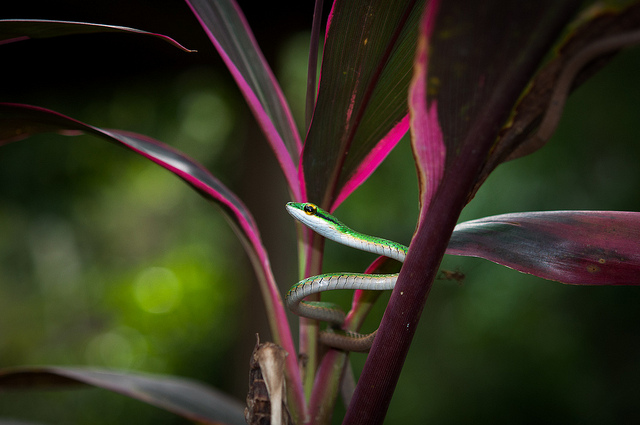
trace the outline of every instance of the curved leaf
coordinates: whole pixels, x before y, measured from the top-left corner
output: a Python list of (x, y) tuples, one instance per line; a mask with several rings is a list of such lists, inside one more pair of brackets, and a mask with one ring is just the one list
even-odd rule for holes
[(567, 211), (515, 213), (482, 218), (457, 225), (450, 241), (446, 254), (480, 257), (517, 270), (544, 278), (572, 284), (609, 285), (640, 285), (640, 212)]
[(49, 20), (27, 19), (10, 19), (6, 20), (0, 20), (0, 44), (3, 44), (35, 38), (46, 38), (76, 34), (103, 33), (130, 33), (153, 36), (165, 41), (187, 52), (194, 52), (194, 50), (189, 50), (171, 38), (164, 35), (149, 32), (127, 27), (80, 22)]
[(105, 130), (83, 123), (50, 110), (28, 105), (0, 103), (0, 144), (23, 139), (34, 134), (46, 132), (55, 132), (67, 135), (75, 135), (83, 133), (88, 133), (136, 152), (174, 173), (195, 189), (203, 196), (216, 202), (231, 219), (235, 226), (239, 227), (248, 239), (252, 240), (259, 246), (259, 234), (258, 229), (250, 213), (238, 198), (225, 186), (208, 172), (204, 167), (168, 146), (146, 136), (124, 131), (114, 130)]
[(588, 10), (586, 14), (580, 17), (581, 24), (567, 36), (557, 51), (556, 56), (540, 70), (530, 84), (526, 92), (514, 108), (511, 117), (500, 133), (489, 159), (485, 165), (476, 185), (476, 191), (489, 175), (500, 163), (531, 154), (546, 144), (559, 122), (566, 98), (571, 92), (604, 66), (618, 49), (637, 43), (640, 39), (640, 3), (636, 3), (622, 10), (596, 8)]
[[(498, 141), (494, 155), (509, 160), (528, 155), (544, 145), (555, 129), (566, 99), (570, 91), (576, 88), (607, 63), (614, 53), (623, 47), (638, 43), (638, 28), (640, 24), (640, 2), (622, 10), (600, 9), (580, 18), (584, 22), (567, 36), (563, 44), (558, 48), (557, 56), (537, 74), (526, 94), (516, 106), (514, 116), (503, 130)], [(550, 109), (554, 110), (554, 124), (550, 126), (544, 125), (545, 120), (537, 121), (543, 114), (547, 115)], [(619, 39), (619, 44), (597, 48), (604, 41)], [(537, 131), (545, 133), (529, 138), (536, 124), (541, 124)], [(635, 39), (627, 37), (632, 33), (636, 34)], [(505, 158), (507, 151), (509, 155)]]
[(291, 354), (287, 359), (287, 372), (294, 391), (301, 387), (293, 342), (281, 296), (271, 269), (269, 259), (252, 216), (240, 199), (201, 165), (170, 147), (146, 136), (124, 131), (101, 129), (78, 121), (47, 109), (26, 105), (0, 103), (0, 144), (25, 138), (33, 134), (45, 132), (56, 132), (69, 135), (78, 134), (82, 132), (94, 135), (137, 153), (170, 171), (191, 186), (201, 195), (211, 201), (221, 209), (237, 234), (250, 258), (258, 279), (265, 304), (273, 339)]
[(218, 51), (237, 83), (269, 142), (283, 170), (294, 199), (301, 200), (301, 182), (298, 178), (297, 163), (302, 147), (301, 141), (285, 98), (272, 72), (263, 56), (239, 7), (233, 0), (187, 0), (187, 2)]
[(335, 2), (330, 14), (317, 99), (313, 117), (303, 152), (302, 167), (305, 179), (308, 199), (332, 209), (369, 176), (406, 132), (408, 127), (406, 94), (409, 86), (417, 36), (417, 30), (424, 2), (415, 0), (411, 2), (371, 0), (364, 2)]
[(150, 404), (194, 421), (210, 424), (224, 424), (241, 425), (245, 423), (242, 403), (214, 389), (194, 381), (166, 375), (154, 375), (125, 373), (108, 370), (70, 367), (40, 367), (22, 368), (0, 370), (0, 391), (19, 389), (49, 389), (87, 385), (109, 390)]

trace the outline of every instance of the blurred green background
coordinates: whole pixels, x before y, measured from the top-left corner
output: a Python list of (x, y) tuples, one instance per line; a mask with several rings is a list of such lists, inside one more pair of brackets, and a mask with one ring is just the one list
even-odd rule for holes
[[(247, 391), (248, 361), (257, 332), (270, 339), (255, 279), (243, 250), (219, 212), (173, 175), (137, 156), (95, 138), (42, 135), (2, 147), (0, 151), (0, 367), (43, 364), (96, 366), (184, 376), (208, 383), (243, 400)], [(578, 287), (543, 281), (482, 260), (447, 256), (442, 268), (466, 274), (464, 282), (438, 280), (430, 296), (386, 421), (391, 424), (529, 423), (566, 424), (630, 423), (640, 419), (640, 289), (632, 287)], [(204, 164), (243, 199), (258, 220), (282, 293), (297, 280), (297, 258), (293, 223), (282, 207), (288, 198), (281, 173), (237, 88), (187, 7), (179, 1), (138, 2), (90, 5), (74, 2), (0, 6), (0, 17), (63, 19), (126, 25), (166, 34), (199, 53), (185, 54), (155, 39), (118, 35), (79, 36), (4, 45), (3, 100), (47, 107), (93, 125), (141, 132), (171, 145)], [(463, 213), (462, 220), (515, 211), (569, 209), (640, 210), (639, 84), (640, 50), (624, 52), (571, 97), (555, 138), (538, 153), (498, 168)], [(372, 178), (339, 208), (336, 215), (358, 230), (408, 244), (417, 218), (417, 186), (409, 143), (406, 137)], [(175, 424), (187, 422), (151, 406), (100, 390), (1, 393), (0, 415), (56, 424)], [(240, 2), (267, 58), (279, 78), (298, 122), (302, 122), (311, 3), (274, 6)], [(372, 260), (371, 256), (331, 243), (326, 243), (326, 271), (360, 271)], [(383, 296), (366, 326), (375, 329), (389, 295)], [(357, 374), (367, 357), (356, 353), (351, 356)], [(350, 294), (331, 294), (328, 298), (347, 304)], [(334, 422), (339, 424), (344, 408), (339, 404)]]

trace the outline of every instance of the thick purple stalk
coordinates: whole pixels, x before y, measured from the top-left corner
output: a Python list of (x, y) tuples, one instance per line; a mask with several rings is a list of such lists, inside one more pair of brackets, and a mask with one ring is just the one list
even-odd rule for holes
[(382, 424), (401, 371), (420, 317), (443, 255), (459, 214), (467, 199), (459, 194), (466, 192), (475, 174), (467, 172), (466, 178), (444, 178), (441, 189), (433, 200), (430, 209), (421, 213), (420, 225), (410, 247), (409, 252), (390, 300), (352, 400), (343, 424)]

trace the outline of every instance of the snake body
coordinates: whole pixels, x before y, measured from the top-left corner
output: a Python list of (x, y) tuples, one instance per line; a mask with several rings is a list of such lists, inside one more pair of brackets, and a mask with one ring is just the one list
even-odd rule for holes
[[(286, 296), (285, 301), (289, 309), (299, 316), (327, 322), (335, 327), (339, 327), (344, 323), (345, 313), (333, 303), (303, 301), (306, 296), (326, 291), (341, 289), (392, 290), (399, 274), (331, 273), (305, 278), (291, 287)], [(324, 237), (350, 247), (404, 262), (408, 250), (407, 246), (385, 239), (367, 235), (352, 230), (326, 211), (311, 203), (299, 203), (289, 202), (285, 208), (294, 218)], [(368, 351), (376, 334), (363, 335), (345, 330), (344, 334), (332, 332), (321, 332), (320, 339), (326, 345), (347, 351)]]

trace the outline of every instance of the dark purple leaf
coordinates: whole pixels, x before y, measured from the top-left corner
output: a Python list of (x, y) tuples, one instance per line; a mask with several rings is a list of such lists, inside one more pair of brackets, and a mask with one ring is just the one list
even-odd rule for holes
[(511, 118), (501, 131), (496, 144), (488, 161), (484, 166), (474, 192), (478, 189), (492, 170), (502, 162), (515, 159), (534, 152), (546, 144), (558, 124), (567, 96), (580, 85), (609, 62), (615, 52), (622, 47), (638, 44), (640, 40), (640, 2), (621, 10), (610, 9), (590, 9), (591, 14), (581, 17), (581, 25), (571, 32), (557, 51), (556, 56), (538, 72), (527, 91), (515, 107)]
[(234, 399), (214, 389), (194, 381), (165, 375), (153, 375), (126, 373), (97, 369), (66, 367), (27, 367), (23, 368), (7, 369), (0, 371), (0, 392), (19, 389), (50, 389), (88, 385), (119, 393), (150, 404), (194, 421), (210, 424), (225, 424), (240, 425), (245, 424), (242, 404)]
[(226, 64), (252, 110), (275, 154), (285, 175), (294, 199), (301, 199), (301, 183), (297, 171), (297, 165), (302, 148), (302, 144), (286, 100), (251, 31), (238, 5), (232, 0), (186, 0)]
[[(384, 315), (344, 421), (344, 425), (363, 424), (382, 424), (439, 265), (460, 212), (468, 200), (479, 174), (488, 158), (499, 131), (508, 118), (511, 110), (555, 40), (581, 4), (576, 0), (546, 0), (535, 2), (507, 2), (496, 0), (474, 1), (441, 1), (429, 49), (426, 111), (437, 105), (437, 118), (446, 150), (444, 174), (435, 194), (428, 190), (422, 190), (420, 219), (406, 259)], [(420, 173), (434, 166), (422, 163), (419, 167)], [(420, 182), (426, 182), (429, 176), (422, 173)], [(437, 0), (431, 0), (426, 8), (430, 9)]]
[(370, 0), (365, 2), (335, 2), (330, 13), (317, 99), (313, 117), (305, 145), (302, 162), (307, 191), (307, 198), (332, 210), (373, 172), (408, 129), (408, 110), (406, 96), (410, 81), (418, 26), (424, 1), (393, 2)]
[(432, 41), (430, 52), (428, 102), (437, 101), (438, 115), (447, 148), (447, 164), (452, 164), (464, 143), (476, 144), (480, 127), (495, 138), (514, 104), (513, 97), (519, 95), (526, 87), (540, 61), (540, 50), (546, 51), (558, 35), (558, 26), (565, 24), (575, 10), (573, 6), (567, 13), (567, 2), (507, 2), (489, 1), (467, 6), (443, 3)]
[[(101, 129), (78, 121), (55, 112), (35, 106), (0, 103), (0, 144), (25, 138), (33, 134), (48, 132), (55, 132), (65, 134), (78, 134), (82, 132), (94, 135), (137, 153), (152, 161), (173, 173), (195, 189), (198, 193), (218, 206), (223, 212), (242, 242), (255, 270), (266, 307), (272, 336), (276, 342), (292, 354), (287, 359), (287, 376), (294, 385), (300, 381), (292, 338), (281, 297), (270, 266), (268, 255), (262, 243), (258, 229), (249, 211), (240, 199), (201, 165), (181, 153), (162, 143), (145, 136), (125, 131)], [(293, 389), (301, 388), (301, 384)]]
[(24, 19), (11, 19), (9, 20), (0, 20), (0, 45), (2, 44), (34, 38), (46, 38), (76, 34), (103, 33), (129, 33), (152, 36), (165, 41), (187, 52), (193, 52), (169, 37), (132, 28), (127, 27), (89, 23), (65, 21)]
[(517, 270), (544, 278), (572, 284), (611, 285), (640, 285), (640, 212), (559, 211), (540, 212), (517, 213), (488, 217), (459, 224), (454, 231), (446, 254), (480, 257)]

